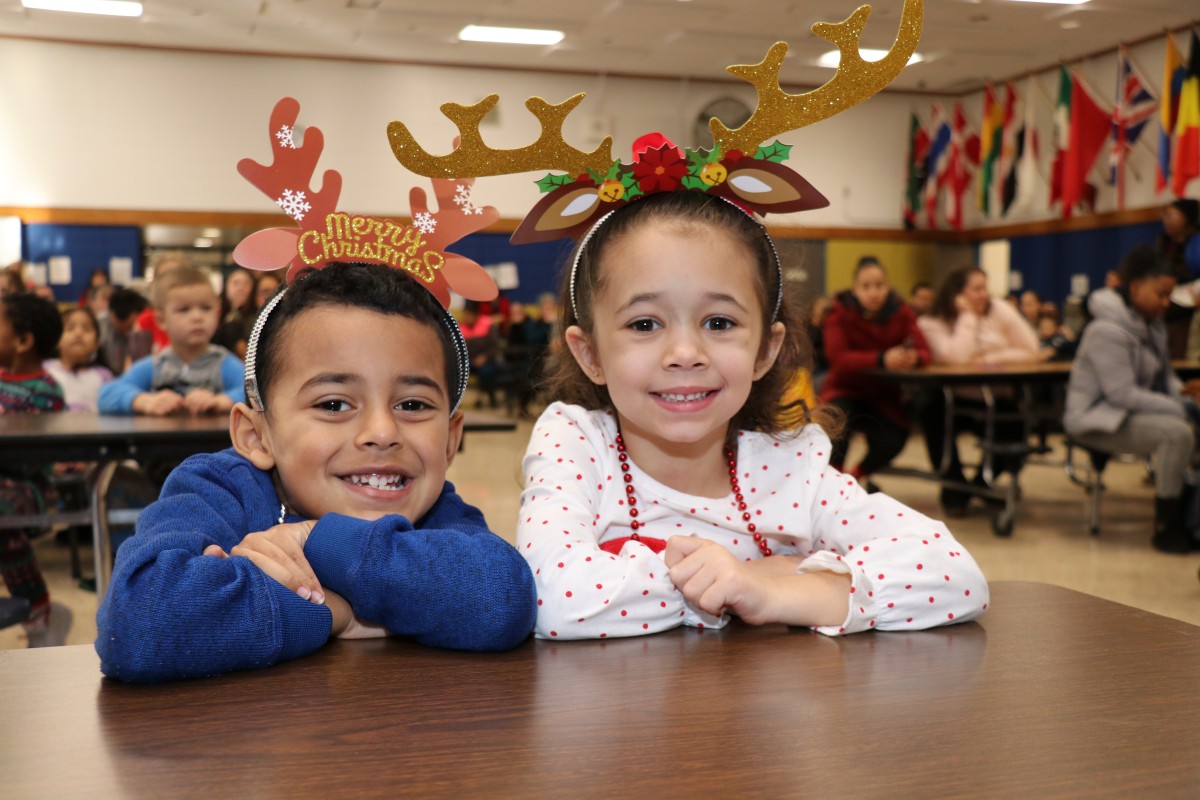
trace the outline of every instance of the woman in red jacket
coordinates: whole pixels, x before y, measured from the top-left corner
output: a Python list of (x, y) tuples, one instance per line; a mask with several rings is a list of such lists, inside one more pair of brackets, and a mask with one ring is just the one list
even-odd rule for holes
[(843, 469), (849, 437), (856, 431), (865, 435), (868, 451), (862, 461), (848, 472), (864, 482), (871, 474), (888, 465), (904, 447), (909, 433), (909, 418), (899, 383), (870, 374), (877, 369), (902, 370), (927, 365), (931, 359), (930, 350), (916, 322), (916, 315), (890, 286), (883, 266), (873, 256), (864, 256), (856, 266), (853, 288), (838, 294), (823, 326), (825, 351), (830, 369), (820, 392), (820, 399), (841, 409), (846, 416), (846, 433), (834, 446), (830, 464)]

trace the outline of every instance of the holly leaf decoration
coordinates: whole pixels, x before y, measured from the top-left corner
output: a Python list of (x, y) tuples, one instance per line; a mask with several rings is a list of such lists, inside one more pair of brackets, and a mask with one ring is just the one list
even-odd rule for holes
[(685, 176), (680, 180), (684, 189), (704, 191), (710, 188), (700, 177), (690, 174)]
[(625, 196), (629, 198), (631, 192), (636, 190), (639, 195), (641, 192), (636, 176), (631, 172), (627, 172), (616, 176), (621, 183), (625, 190)]
[(573, 178), (564, 174), (560, 175), (548, 174), (536, 182), (541, 193), (548, 193), (558, 188), (569, 185), (575, 182)]
[(759, 147), (754, 157), (755, 159), (768, 161), (776, 163), (781, 163), (787, 159), (793, 146), (777, 141), (769, 145)]

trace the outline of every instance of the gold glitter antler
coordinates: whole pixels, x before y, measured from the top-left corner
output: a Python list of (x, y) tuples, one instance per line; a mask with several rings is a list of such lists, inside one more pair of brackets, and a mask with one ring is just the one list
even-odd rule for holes
[(525, 105), (541, 123), (542, 131), (536, 142), (524, 147), (510, 150), (495, 150), (485, 145), (479, 130), (480, 123), (498, 101), (498, 95), (492, 94), (471, 107), (449, 102), (441, 106), (441, 112), (458, 127), (462, 143), (446, 156), (434, 156), (423, 149), (401, 121), (392, 121), (388, 127), (388, 135), (394, 155), (401, 164), (415, 174), (433, 178), (461, 178), (511, 174), (540, 169), (562, 170), (573, 176), (592, 170), (603, 172), (612, 165), (611, 137), (607, 137), (595, 151), (587, 153), (569, 146), (562, 137), (562, 126), (566, 117), (586, 96), (582, 92), (555, 106), (539, 97), (528, 98)]
[(735, 149), (750, 155), (756, 146), (770, 138), (833, 116), (865, 100), (887, 86), (901, 71), (915, 50), (921, 31), (923, 16), (923, 0), (905, 0), (897, 37), (886, 57), (876, 62), (863, 61), (859, 52), (859, 41), (870, 13), (870, 6), (861, 6), (842, 23), (816, 23), (811, 27), (814, 34), (838, 46), (841, 58), (835, 76), (822, 87), (795, 96), (782, 91), (779, 82), (779, 72), (788, 48), (786, 43), (780, 42), (771, 47), (763, 61), (756, 65), (735, 65), (727, 68), (728, 72), (751, 83), (758, 93), (758, 107), (750, 119), (740, 127), (731, 131), (716, 118), (710, 119), (710, 132), (723, 154)]

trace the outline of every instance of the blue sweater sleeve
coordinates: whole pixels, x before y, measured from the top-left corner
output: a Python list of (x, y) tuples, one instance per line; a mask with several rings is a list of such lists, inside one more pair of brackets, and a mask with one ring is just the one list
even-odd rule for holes
[(150, 682), (215, 675), (235, 670), (265, 667), (309, 653), (328, 640), (333, 618), (328, 608), (304, 601), (243, 557), (218, 558), (201, 554), (207, 545), (216, 543), (228, 552), (248, 533), (270, 528), (279, 506), (268, 475), (230, 451), (188, 458), (166, 481), (159, 500), (147, 507), (138, 520), (136, 534), (119, 548), (112, 580), (97, 617), (98, 634), (96, 645), (104, 675), (132, 682)]
[(98, 412), (106, 414), (133, 414), (133, 400), (140, 394), (149, 392), (153, 384), (153, 356), (147, 356), (131, 365), (130, 369), (119, 377), (103, 385), (98, 396)]
[(228, 395), (235, 403), (245, 402), (245, 391), (244, 386), (245, 374), (243, 362), (235, 356), (231, 354), (224, 357), (221, 364), (221, 378), (224, 394)]
[(361, 620), (383, 625), (390, 633), (409, 636), (426, 645), (465, 650), (502, 650), (512, 648), (529, 636), (536, 618), (536, 592), (528, 563), (510, 544), (488, 530), (481, 512), (463, 502), (448, 481), (436, 504), (415, 529), (406, 517), (392, 515), (370, 522), (334, 514), (324, 516), (310, 533), (305, 552), (320, 582), (345, 597)]

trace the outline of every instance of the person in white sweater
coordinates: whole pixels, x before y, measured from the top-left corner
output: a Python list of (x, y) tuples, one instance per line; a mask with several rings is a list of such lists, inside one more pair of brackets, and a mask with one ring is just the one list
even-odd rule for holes
[[(988, 293), (985, 273), (978, 266), (964, 266), (948, 274), (938, 287), (930, 313), (918, 319), (918, 324), (930, 347), (934, 364), (988, 366), (1038, 361), (1039, 342), (1035, 331), (1014, 307), (1004, 302), (994, 302)], [(937, 470), (941, 464), (947, 444), (944, 440), (945, 403), (940, 388), (923, 399), (921, 418), (931, 463)], [(947, 516), (965, 513), (970, 494), (950, 488), (942, 490), (941, 501)], [(1019, 422), (997, 422), (994, 439), (1001, 443), (1019, 441), (1025, 429)], [(944, 480), (965, 482), (956, 442), (948, 442), (950, 462), (942, 475)], [(993, 473), (1017, 472), (1023, 460), (1016, 456), (997, 456), (993, 461)], [(978, 391), (968, 388), (956, 393), (956, 404), (969, 406), (980, 402)], [(956, 435), (964, 423), (964, 419), (955, 419), (952, 426)], [(1006, 408), (1012, 409), (1012, 398), (998, 398)], [(983, 486), (985, 482), (981, 471), (975, 477), (974, 482)]]

